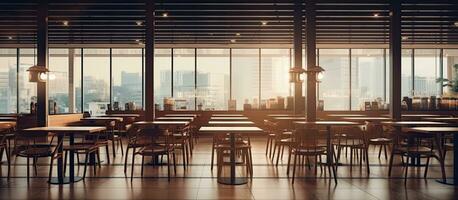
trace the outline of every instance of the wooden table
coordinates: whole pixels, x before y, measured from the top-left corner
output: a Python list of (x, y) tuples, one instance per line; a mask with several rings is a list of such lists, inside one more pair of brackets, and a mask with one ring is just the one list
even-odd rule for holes
[(225, 120), (233, 120), (237, 121), (244, 120), (248, 120), (248, 117), (233, 117), (227, 116), (229, 117), (211, 117), (210, 120), (220, 121)]
[(326, 116), (331, 117), (364, 117), (367, 115), (361, 114), (329, 114)]
[(258, 133), (262, 132), (263, 130), (257, 127), (250, 127), (230, 126), (204, 126), (199, 129), (200, 133), (201, 132), (217, 134), (221, 134), (230, 133), (230, 144), (231, 148), (230, 159), (230, 177), (226, 178), (221, 178), (217, 181), (222, 184), (233, 185), (237, 185), (246, 184), (248, 181), (246, 177), (236, 177), (236, 167), (235, 150), (236, 152), (235, 143), (235, 134), (245, 134), (243, 135)]
[(390, 118), (384, 117), (345, 117), (342, 119), (349, 121), (362, 121), (377, 122), (390, 120)]
[(245, 115), (241, 114), (213, 114), (212, 117), (242, 117)]
[(289, 117), (275, 117), (272, 119), (277, 120), (283, 120), (298, 121), (302, 121), (306, 120), (306, 117), (291, 116)]
[(140, 117), (140, 114), (107, 114), (100, 117), (118, 117), (127, 118), (131, 117), (138, 118)]
[(0, 126), (3, 127), (8, 127), (12, 126), (15, 127), (16, 125), (16, 121), (0, 121)]
[(332, 166), (335, 183), (337, 184), (337, 178), (336, 169), (333, 163), (333, 149), (331, 141), (332, 139), (331, 127), (334, 126), (352, 126), (361, 125), (363, 124), (358, 122), (342, 121), (316, 121), (312, 122), (304, 121), (296, 121), (295, 124), (305, 126), (313, 125), (318, 126), (325, 126), (327, 130), (327, 164), (331, 165)]
[(122, 122), (123, 120), (123, 118), (121, 117), (89, 117), (85, 118), (81, 118), (80, 121), (111, 121)]
[(435, 121), (443, 122), (454, 123), (458, 123), (458, 117), (426, 117), (428, 118), (423, 118), (424, 120)]
[(298, 114), (270, 114), (266, 116), (270, 117), (274, 117), (272, 118), (277, 117), (305, 117), (304, 115)]
[[(453, 161), (453, 170), (454, 174), (452, 179), (445, 179), (447, 178), (440, 180), (437, 181), (444, 184), (453, 185), (458, 185), (458, 136), (455, 134), (458, 134), (458, 127), (413, 127), (415, 128), (410, 128), (406, 130), (418, 133), (433, 134), (440, 134), (441, 136), (444, 134), (453, 134), (453, 146), (454, 144), (453, 150), (454, 154)], [(443, 155), (441, 151), (440, 153), (442, 155)]]
[(143, 127), (150, 127), (154, 126), (167, 127), (176, 127), (189, 125), (190, 122), (188, 121), (137, 121), (139, 122), (134, 122), (133, 125)]
[(16, 117), (0, 117), (0, 121), (17, 121), (18, 118)]
[(194, 119), (194, 117), (159, 117), (154, 120), (163, 121), (193, 121)]
[(254, 125), (254, 122), (250, 121), (209, 121), (208, 124), (211, 125), (216, 126), (214, 125), (218, 126), (222, 126), (226, 125), (229, 126), (246, 125)]
[(182, 114), (166, 114), (163, 116), (168, 117), (194, 117), (194, 118), (198, 116), (197, 114), (188, 114), (184, 113)]
[[(106, 127), (77, 126), (53, 126), (51, 127), (40, 127), (30, 128), (21, 130), (27, 132), (51, 132), (57, 134), (58, 138), (58, 143), (63, 143), (64, 136), (69, 136), (69, 144), (74, 145), (74, 134), (80, 134), (84, 135), (96, 133), (106, 130)], [(64, 184), (73, 183), (82, 180), (82, 177), (75, 176), (74, 169), (74, 150), (69, 150), (69, 177), (64, 177), (63, 168), (63, 158), (61, 155), (58, 159), (57, 165), (58, 177), (51, 179), (49, 183), (54, 184)], [(59, 154), (63, 155), (63, 148), (61, 145), (58, 149)]]

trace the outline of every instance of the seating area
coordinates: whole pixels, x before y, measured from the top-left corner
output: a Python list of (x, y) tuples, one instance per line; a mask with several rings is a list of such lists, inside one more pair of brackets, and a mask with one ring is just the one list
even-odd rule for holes
[(169, 0), (165, 1), (135, 0), (43, 0), (0, 1), (0, 138), (0, 199), (273, 199), (359, 199), (458, 199), (458, 2), (447, 0), (246, 0)]

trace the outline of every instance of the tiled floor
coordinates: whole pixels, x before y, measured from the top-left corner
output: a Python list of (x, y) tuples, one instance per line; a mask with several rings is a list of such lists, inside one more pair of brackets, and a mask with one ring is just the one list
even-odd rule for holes
[[(6, 179), (7, 166), (2, 165), (2, 177), (0, 183), (0, 199), (349, 199), (353, 200), (358, 199), (458, 199), (458, 187), (448, 186), (440, 184), (434, 181), (441, 176), (438, 163), (433, 161), (427, 179), (422, 179), (424, 168), (410, 168), (409, 173), (410, 178), (405, 186), (403, 178), (403, 168), (399, 166), (395, 167), (392, 179), (387, 178), (388, 162), (383, 157), (379, 160), (377, 156), (378, 150), (371, 149), (370, 157), (371, 165), (371, 172), (368, 176), (364, 167), (360, 170), (356, 164), (351, 172), (347, 160), (344, 156), (343, 165), (338, 168), (338, 185), (328, 179), (326, 171), (321, 172), (319, 168), (316, 177), (313, 169), (308, 171), (307, 167), (298, 168), (298, 177), (293, 185), (286, 174), (287, 153), (277, 168), (265, 155), (265, 138), (253, 138), (254, 178), (247, 185), (230, 186), (217, 183), (216, 174), (216, 167), (212, 173), (210, 169), (211, 146), (209, 138), (201, 138), (195, 149), (190, 166), (185, 171), (180, 164), (177, 170), (177, 175), (168, 182), (167, 177), (167, 170), (165, 166), (160, 167), (146, 166), (144, 178), (140, 178), (140, 160), (137, 161), (133, 182), (130, 182), (130, 173), (126, 176), (123, 171), (123, 158), (119, 150), (117, 156), (111, 164), (103, 163), (101, 168), (97, 168), (97, 175), (93, 176), (92, 169), (88, 169), (88, 176), (85, 181), (78, 182), (72, 185), (47, 185), (48, 161), (44, 159), (40, 161), (38, 176), (32, 178), (27, 183), (25, 160), (20, 158), (14, 161), (12, 172), (12, 178)], [(451, 152), (448, 156), (446, 166), (447, 174), (451, 177)], [(82, 166), (78, 172), (82, 173)], [(105, 159), (103, 154), (101, 159)]]

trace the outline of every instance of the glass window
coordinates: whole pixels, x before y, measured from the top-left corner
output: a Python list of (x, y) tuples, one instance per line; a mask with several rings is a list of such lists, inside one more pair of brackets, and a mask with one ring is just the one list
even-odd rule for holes
[(413, 83), (412, 77), (413, 79), (412, 72), (412, 49), (402, 49), (402, 54), (401, 63), (402, 61), (401, 68), (401, 96), (403, 97), (408, 96), (412, 96), (413, 88), (412, 82)]
[(237, 109), (242, 111), (244, 103), (252, 104), (252, 107), (256, 108), (259, 104), (258, 100), (259, 96), (259, 49), (233, 49), (232, 52), (232, 98), (236, 101)]
[(228, 109), (227, 105), (229, 99), (230, 91), (230, 64), (229, 49), (197, 49), (197, 98), (198, 110), (201, 106), (201, 110), (224, 110)]
[(159, 104), (162, 109), (163, 109), (164, 98), (169, 98), (172, 96), (171, 91), (171, 78), (172, 78), (171, 74), (172, 60), (171, 53), (171, 49), (155, 49), (154, 51), (155, 55), (154, 60), (154, 98), (155, 104)]
[(319, 98), (324, 101), (324, 110), (349, 110), (350, 99), (349, 98), (349, 90), (350, 74), (349, 65), (350, 67), (349, 50), (347, 49), (319, 49), (319, 63), (322, 68), (324, 68), (324, 76), (319, 85)]
[(415, 65), (414, 74), (415, 72), (414, 80), (414, 84), (415, 96), (434, 96), (441, 94), (439, 87), (441, 86), (435, 80), (440, 77), (440, 49), (415, 49), (414, 58), (414, 67)]
[(37, 99), (37, 84), (29, 81), (29, 74), (27, 71), (31, 66), (36, 65), (36, 53), (35, 49), (20, 49), (19, 56), (19, 76), (18, 83), (19, 91), (18, 95), (19, 101), (19, 113), (30, 113), (30, 103), (32, 102), (36, 103)]
[(74, 88), (73, 86), (75, 96), (74, 94), (75, 101), (74, 99), (75, 104), (73, 106), (73, 112), (77, 113), (81, 113), (82, 111), (82, 93), (81, 95), (82, 89), (81, 90), (82, 86), (81, 87), (82, 79), (82, 65), (81, 61), (82, 57), (82, 49), (77, 48), (79, 49), (70, 49), (69, 52), (70, 54), (73, 53), (73, 67), (74, 79), (73, 77), (74, 84)]
[(443, 78), (453, 81), (454, 85), (454, 88), (450, 87), (443, 87), (443, 93), (447, 95), (451, 93), (455, 95), (458, 93), (458, 49), (444, 49), (443, 52)]
[(84, 111), (89, 111), (93, 115), (103, 115), (107, 109), (107, 106), (110, 102), (110, 60), (109, 49), (84, 49), (83, 54), (83, 100), (84, 104), (83, 107)]
[(378, 99), (383, 101), (384, 97), (384, 73), (385, 69), (384, 62), (384, 49), (351, 49), (351, 88), (351, 99), (351, 110), (360, 110), (360, 108), (364, 108), (364, 102), (368, 101), (371, 102)]
[(175, 100), (175, 109), (180, 110), (195, 110), (195, 49), (173, 49), (173, 54), (174, 58), (173, 63), (173, 96)]
[(266, 100), (270, 98), (285, 97), (290, 94), (289, 72), (291, 64), (290, 59), (289, 49), (262, 49), (261, 52), (261, 99)]
[[(69, 68), (69, 58), (68, 49), (49, 49), (49, 62), (48, 67), (50, 71), (50, 77), (55, 77), (49, 79), (48, 89), (48, 93), (49, 109), (51, 114), (61, 113), (70, 113), (69, 104), (69, 76), (68, 72)], [(52, 110), (54, 104), (56, 104), (56, 113)]]
[(0, 49), (0, 113), (16, 113), (17, 111), (17, 53), (17, 49), (13, 48), (8, 49)]
[(142, 49), (112, 49), (112, 100), (113, 104), (118, 104), (120, 109), (125, 109), (125, 103), (133, 103), (135, 109), (141, 109), (142, 107)]

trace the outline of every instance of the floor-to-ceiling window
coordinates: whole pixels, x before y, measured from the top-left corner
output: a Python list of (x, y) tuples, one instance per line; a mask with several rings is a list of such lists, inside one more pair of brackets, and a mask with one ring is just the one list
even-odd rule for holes
[(7, 49), (0, 49), (0, 113), (17, 113), (17, 49), (13, 48), (9, 48)]
[[(83, 110), (88, 111), (93, 115), (103, 115), (107, 109), (107, 106), (110, 102), (110, 49), (84, 49), (83, 54)], [(113, 104), (113, 108), (117, 107)]]
[(415, 96), (435, 96), (441, 94), (439, 87), (439, 85), (436, 81), (437, 78), (441, 77), (440, 72), (440, 49), (415, 49), (414, 58), (414, 84)]
[(142, 91), (142, 76), (143, 72), (142, 57), (142, 49), (112, 49), (112, 100), (113, 104), (118, 104), (120, 109), (126, 109), (126, 104), (128, 104), (130, 110), (137, 109), (141, 109), (143, 100)]
[(31, 102), (36, 103), (37, 99), (37, 84), (33, 82), (29, 82), (29, 72), (27, 71), (31, 66), (36, 65), (36, 49), (20, 49), (19, 54), (19, 72), (18, 83), (19, 113), (30, 113), (30, 106)]
[(349, 94), (350, 88), (350, 70), (349, 68), (350, 66), (349, 49), (319, 49), (319, 65), (325, 70), (324, 75), (319, 86), (320, 86), (320, 99), (324, 100), (324, 110), (350, 110), (350, 98)]
[(261, 100), (267, 100), (271, 98), (283, 97), (284, 98), (290, 95), (289, 71), (291, 66), (290, 59), (290, 49), (261, 49)]
[(232, 49), (232, 99), (236, 100), (237, 108), (239, 110), (243, 110), (244, 103), (249, 103), (256, 107), (255, 105), (259, 105), (259, 49)]
[(73, 72), (74, 76), (73, 78), (74, 84), (73, 88), (74, 92), (74, 102), (75, 102), (73, 106), (74, 110), (73, 112), (77, 113), (81, 113), (82, 111), (82, 60), (82, 49), (78, 48), (79, 49), (72, 49), (69, 51), (73, 51)]
[(226, 110), (228, 105), (230, 85), (230, 62), (229, 49), (197, 49), (197, 106), (203, 110)]
[(154, 54), (155, 52), (154, 65), (154, 100), (156, 104), (160, 105), (161, 109), (163, 109), (164, 98), (169, 98), (172, 96), (171, 91), (172, 91), (171, 87), (172, 79), (171, 67), (172, 63), (171, 49), (155, 49)]
[(412, 73), (413, 69), (412, 70), (413, 65), (412, 58), (412, 49), (402, 49), (401, 66), (401, 96), (403, 97), (408, 96), (412, 96), (413, 90), (413, 77)]
[(182, 110), (195, 110), (195, 49), (173, 49), (173, 95), (175, 102), (175, 109)]
[[(48, 67), (50, 71), (48, 89), (49, 108), (51, 114), (62, 113), (70, 113), (69, 102), (69, 49), (49, 49), (49, 61)], [(53, 108), (55, 104), (55, 109)]]
[(458, 49), (444, 49), (443, 52), (443, 78), (449, 80), (446, 82), (441, 83), (444, 85), (446, 84), (453, 83), (452, 85), (443, 87), (443, 91), (445, 95), (449, 95), (458, 93)]
[(384, 62), (384, 49), (351, 49), (351, 110), (358, 110), (364, 106), (364, 102), (381, 101), (384, 99), (384, 80), (384, 73), (385, 69)]

